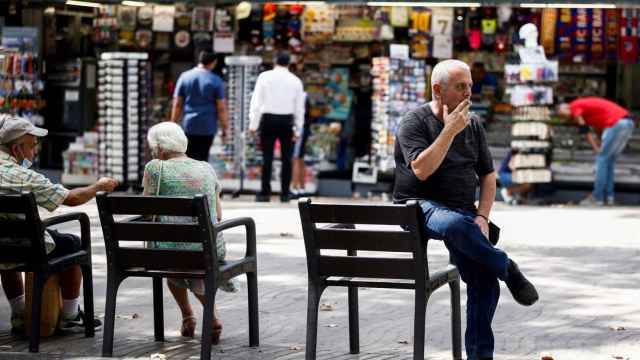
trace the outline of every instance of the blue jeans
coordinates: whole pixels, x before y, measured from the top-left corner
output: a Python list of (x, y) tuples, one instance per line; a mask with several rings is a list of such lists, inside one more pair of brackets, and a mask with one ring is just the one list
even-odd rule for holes
[(634, 122), (629, 118), (622, 118), (613, 126), (604, 130), (602, 137), (601, 149), (596, 158), (596, 170), (593, 194), (593, 198), (597, 201), (604, 201), (614, 197), (614, 186), (615, 182), (614, 177), (615, 163), (619, 154), (621, 153), (632, 135), (634, 127)]
[(471, 212), (458, 209), (451, 209), (433, 201), (423, 200), (419, 202), (425, 217), (425, 226), (427, 237), (443, 241), (460, 273), (462, 279), (467, 285), (467, 324), (465, 336), (465, 346), (468, 360), (476, 360), (480, 358), (492, 357), (494, 349), (494, 339), (491, 325), (500, 294), (498, 279), (505, 280), (507, 276), (507, 269), (509, 260), (505, 252), (494, 247), (482, 233), (478, 225), (474, 224), (475, 214)]

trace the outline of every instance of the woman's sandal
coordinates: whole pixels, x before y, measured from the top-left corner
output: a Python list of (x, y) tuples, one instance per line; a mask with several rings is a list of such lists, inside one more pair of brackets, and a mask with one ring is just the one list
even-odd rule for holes
[(196, 324), (196, 319), (194, 316), (191, 316), (183, 318), (182, 322), (181, 331), (180, 331), (182, 336), (185, 337), (194, 337)]
[(212, 344), (215, 345), (219, 344), (221, 334), (223, 326), (219, 319), (214, 319), (213, 321), (212, 340)]

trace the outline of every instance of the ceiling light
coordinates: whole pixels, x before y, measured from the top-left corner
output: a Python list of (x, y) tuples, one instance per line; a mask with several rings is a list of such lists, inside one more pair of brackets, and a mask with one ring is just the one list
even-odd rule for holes
[(127, 6), (141, 7), (146, 5), (146, 2), (138, 1), (125, 0), (120, 4)]
[(73, 0), (67, 0), (66, 3), (66, 5), (70, 5), (88, 7), (97, 8), (101, 8), (104, 6), (103, 5), (98, 3), (92, 2), (83, 1)]
[(416, 2), (399, 2), (387, 1), (389, 2), (381, 1), (379, 2), (367, 2), (367, 6), (391, 6), (414, 7), (480, 7), (482, 3), (478, 2)]

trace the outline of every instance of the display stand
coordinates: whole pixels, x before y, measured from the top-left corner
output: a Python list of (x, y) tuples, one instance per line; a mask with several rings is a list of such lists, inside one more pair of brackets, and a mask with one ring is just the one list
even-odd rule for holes
[(547, 61), (543, 47), (537, 45), (530, 37), (537, 38), (537, 30), (533, 24), (526, 24), (521, 28), (520, 35), (526, 41), (525, 46), (516, 48), (520, 58), (520, 64), (505, 64), (505, 73), (507, 85), (506, 92), (513, 107), (511, 133), (511, 150), (513, 154), (513, 169), (512, 178), (514, 183), (548, 183), (552, 182), (551, 163), (552, 149), (550, 119), (551, 109), (553, 105), (553, 83), (558, 81), (558, 61)]
[(234, 198), (245, 192), (245, 182), (248, 174), (253, 178), (259, 173), (258, 169), (261, 164), (261, 153), (254, 138), (247, 134), (249, 126), (249, 114), (251, 97), (256, 81), (261, 69), (262, 58), (254, 56), (229, 56), (224, 59), (228, 70), (228, 81), (227, 102), (229, 111), (229, 124), (228, 135), (223, 144), (222, 154), (218, 154), (218, 158), (223, 160), (225, 164), (223, 176), (223, 184), (230, 184)]
[(131, 187), (140, 186), (144, 164), (145, 145), (144, 136), (148, 122), (149, 66), (147, 53), (130, 53), (114, 52), (101, 54), (99, 65), (99, 90), (98, 94), (99, 122), (98, 171), (101, 176), (109, 176), (119, 181), (121, 185)]

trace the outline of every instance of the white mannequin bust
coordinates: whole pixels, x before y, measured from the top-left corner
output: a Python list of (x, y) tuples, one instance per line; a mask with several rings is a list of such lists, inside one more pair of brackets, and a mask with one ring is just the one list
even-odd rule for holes
[(519, 30), (519, 37), (524, 40), (524, 46), (527, 48), (534, 48), (538, 46), (538, 30), (535, 24), (531, 23), (524, 24)]

